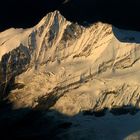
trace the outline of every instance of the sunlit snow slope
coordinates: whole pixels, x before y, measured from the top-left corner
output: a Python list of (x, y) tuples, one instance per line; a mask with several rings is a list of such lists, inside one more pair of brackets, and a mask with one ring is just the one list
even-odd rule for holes
[(62, 113), (69, 115), (73, 115), (79, 113), (80, 111), (93, 109), (97, 111), (106, 108), (120, 107), (126, 105), (131, 105), (136, 107), (140, 107), (140, 45), (138, 40), (140, 35), (140, 33), (131, 31), (123, 31), (112, 26), (108, 24), (100, 23), (96, 23), (87, 28), (81, 26), (75, 23), (68, 22), (58, 11), (54, 12), (50, 13), (39, 22), (39, 24), (32, 28), (28, 29), (10, 29), (0, 33), (0, 82), (1, 96), (4, 96), (7, 86), (17, 85), (17, 88), (12, 88), (8, 97), (10, 101), (14, 104), (15, 108), (24, 107), (28, 107), (45, 109), (52, 108), (57, 110)]

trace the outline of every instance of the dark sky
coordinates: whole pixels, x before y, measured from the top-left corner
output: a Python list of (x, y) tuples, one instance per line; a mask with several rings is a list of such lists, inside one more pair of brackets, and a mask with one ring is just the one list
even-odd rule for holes
[(97, 21), (100, 21), (110, 23), (122, 28), (126, 28), (140, 31), (140, 0), (71, 0), (67, 3), (62, 3), (66, 0), (0, 0), (0, 29), (1, 31), (10, 27), (21, 27), (25, 28), (27, 27), (31, 27), (39, 22), (41, 18), (51, 11), (58, 10), (69, 20), (80, 23), (81, 24), (85, 21), (87, 21), (93, 23)]

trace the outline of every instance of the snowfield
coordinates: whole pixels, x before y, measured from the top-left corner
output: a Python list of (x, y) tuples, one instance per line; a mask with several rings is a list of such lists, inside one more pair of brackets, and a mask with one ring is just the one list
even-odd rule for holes
[[(131, 115), (129, 114), (116, 116), (108, 113), (102, 117), (97, 117), (89, 115), (85, 116), (80, 113), (87, 111), (96, 112), (106, 109), (111, 110), (115, 108), (119, 108), (131, 105), (132, 109), (140, 109), (140, 32), (122, 30), (111, 25), (99, 22), (94, 24), (87, 28), (84, 27), (66, 20), (57, 10), (45, 16), (35, 27), (27, 29), (16, 29), (12, 28), (0, 33), (0, 85), (1, 97), (5, 93), (6, 85), (11, 84), (17, 85), (17, 87), (11, 90), (7, 98), (13, 105), (14, 109), (26, 108), (46, 110), (54, 110), (64, 116), (59, 118), (72, 122), (72, 126), (67, 131), (63, 131), (56, 135), (62, 140), (67, 136), (67, 139), (72, 140), (90, 139), (105, 140), (131, 140), (129, 139), (135, 140), (140, 139), (140, 125), (140, 114)], [(15, 82), (10, 83), (12, 78)], [(19, 84), (21, 88), (18, 88)], [(55, 112), (53, 115), (56, 116)]]

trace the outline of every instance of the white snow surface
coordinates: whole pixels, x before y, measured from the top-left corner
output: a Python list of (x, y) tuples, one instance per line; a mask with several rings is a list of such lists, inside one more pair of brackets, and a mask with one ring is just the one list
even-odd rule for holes
[[(116, 107), (120, 107), (130, 105), (137, 108), (140, 108), (140, 38), (140, 32), (123, 30), (101, 22), (96, 23), (87, 28), (67, 21), (58, 11), (50, 13), (43, 18), (39, 24), (32, 28), (28, 29), (14, 29), (12, 28), (0, 33), (0, 61), (6, 53), (11, 52), (22, 44), (28, 48), (32, 47), (34, 53), (30, 54), (31, 60), (27, 70), (16, 77), (16, 83), (20, 83), (24, 85), (24, 87), (20, 89), (16, 89), (12, 90), (8, 98), (14, 104), (14, 108), (22, 108), (27, 107), (34, 108), (36, 107), (55, 110), (64, 115), (71, 116), (75, 116), (79, 113), (86, 110), (93, 110), (97, 111), (106, 108), (110, 109)], [(84, 129), (80, 130), (81, 131), (72, 129), (68, 132), (69, 139), (75, 139), (69, 134), (87, 132), (89, 138), (92, 133), (86, 131), (91, 131), (96, 128), (93, 133), (96, 133), (97, 139), (102, 140), (107, 138), (107, 140), (120, 139), (129, 139), (129, 135), (127, 138), (124, 136), (134, 132), (139, 131), (139, 113), (136, 116), (110, 117), (110, 115), (103, 118), (92, 118), (94, 119), (91, 124), (91, 117), (88, 123), (88, 118), (80, 121), (83, 121)], [(39, 99), (40, 97), (46, 100), (47, 107), (40, 104)], [(53, 97), (53, 96), (57, 97), (57, 100), (48, 101), (49, 97)]]

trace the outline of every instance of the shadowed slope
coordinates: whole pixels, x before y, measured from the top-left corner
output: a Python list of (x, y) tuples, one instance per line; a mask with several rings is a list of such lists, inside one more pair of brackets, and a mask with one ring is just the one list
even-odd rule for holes
[(29, 108), (21, 108), (17, 110), (13, 109), (12, 104), (6, 102), (0, 103), (0, 114), (1, 112), (0, 121), (0, 137), (4, 139), (12, 139), (16, 140), (21, 139), (21, 140), (32, 139), (38, 140), (42, 139), (53, 140), (65, 140), (67, 137), (67, 140), (79, 140), (83, 139), (94, 140), (92, 139), (98, 140), (102, 139), (106, 140), (110, 140), (114, 139), (119, 140), (126, 140), (130, 138), (132, 139), (137, 137), (139, 140), (140, 136), (139, 133), (140, 129), (139, 122), (140, 122), (139, 118), (140, 114), (136, 109), (130, 106), (128, 107), (122, 107), (110, 110), (106, 110), (106, 113), (100, 112), (93, 112), (89, 110), (85, 112), (81, 112), (73, 116), (67, 116), (56, 110), (37, 110)]

